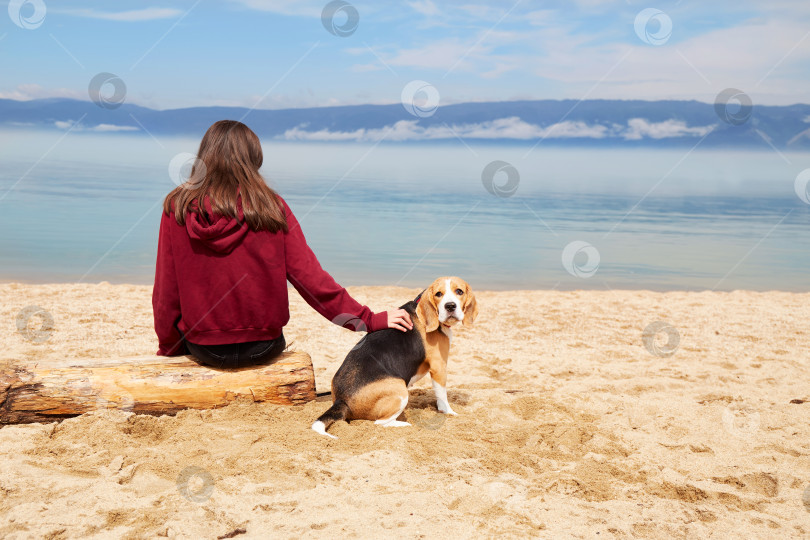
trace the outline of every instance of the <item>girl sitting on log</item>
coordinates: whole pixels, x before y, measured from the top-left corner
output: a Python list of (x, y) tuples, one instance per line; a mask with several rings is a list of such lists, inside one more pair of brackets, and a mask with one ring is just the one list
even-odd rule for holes
[(257, 135), (241, 122), (225, 120), (214, 123), (204, 135), (188, 181), (175, 188), (165, 199), (160, 226), (154, 288), (152, 298), (155, 327), (159, 342), (158, 355), (169, 356), (191, 354), (202, 364), (218, 368), (232, 368), (267, 363), (280, 354), (286, 345), (282, 330), (289, 320), (288, 280), (310, 306), (332, 322), (353, 330), (374, 331), (385, 328), (410, 329), (413, 321), (402, 308), (376, 314), (355, 300), (324, 270), (307, 244), (300, 226), (287, 203), (267, 185), (259, 171), (263, 161), (262, 149)]

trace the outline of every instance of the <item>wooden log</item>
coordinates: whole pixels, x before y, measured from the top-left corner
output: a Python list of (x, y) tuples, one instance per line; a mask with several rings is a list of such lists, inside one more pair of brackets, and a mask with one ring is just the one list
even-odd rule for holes
[(289, 405), (304, 403), (315, 399), (314, 372), (309, 354), (298, 352), (286, 352), (271, 364), (233, 370), (218, 370), (198, 365), (190, 356), (166, 357), (159, 356), (97, 359), (80, 359), (29, 363), (13, 362), (0, 366), (0, 424), (12, 424), (56, 421), (100, 409), (120, 409), (136, 413), (156, 415), (173, 414), (186, 408), (207, 409), (222, 407), (243, 396), (255, 401)]

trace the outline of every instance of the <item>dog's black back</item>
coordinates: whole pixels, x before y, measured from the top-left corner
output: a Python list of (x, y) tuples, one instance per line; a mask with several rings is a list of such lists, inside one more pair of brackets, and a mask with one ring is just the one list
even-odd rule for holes
[[(408, 384), (424, 360), (426, 353), (423, 341), (416, 327), (406, 331), (390, 328), (367, 333), (347, 355), (343, 363), (334, 376), (332, 387), (335, 392), (341, 391), (350, 394), (357, 392), (362, 387), (376, 381), (391, 377), (401, 378)], [(409, 313), (413, 321), (416, 319), (416, 308), (419, 297), (400, 307)], [(342, 395), (334, 395), (333, 399), (342, 399)]]

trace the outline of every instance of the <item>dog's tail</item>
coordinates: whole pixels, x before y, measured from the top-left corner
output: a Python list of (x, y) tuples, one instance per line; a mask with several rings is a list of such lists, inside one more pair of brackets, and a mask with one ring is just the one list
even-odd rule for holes
[(315, 421), (312, 425), (312, 429), (318, 433), (333, 438), (337, 438), (337, 437), (326, 432), (326, 431), (334, 422), (346, 419), (350, 411), (348, 405), (343, 401), (339, 399), (334, 402), (332, 406)]

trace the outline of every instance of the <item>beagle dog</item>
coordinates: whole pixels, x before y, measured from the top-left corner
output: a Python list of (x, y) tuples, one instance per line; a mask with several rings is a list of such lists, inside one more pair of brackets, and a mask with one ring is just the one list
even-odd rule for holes
[(333, 405), (313, 423), (312, 429), (320, 434), (336, 438), (325, 431), (335, 422), (341, 420), (366, 419), (384, 426), (407, 426), (411, 424), (397, 419), (406, 407), (409, 395), (408, 388), (429, 373), (431, 377), (438, 410), (443, 413), (455, 415), (448, 401), (446, 389), (448, 358), (453, 326), (459, 322), (470, 326), (477, 316), (478, 308), (475, 297), (469, 285), (459, 277), (443, 277), (436, 280), (416, 298), (400, 307), (408, 311), (414, 324), (411, 330), (386, 329), (366, 334), (348, 354), (332, 380)]

